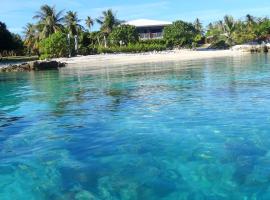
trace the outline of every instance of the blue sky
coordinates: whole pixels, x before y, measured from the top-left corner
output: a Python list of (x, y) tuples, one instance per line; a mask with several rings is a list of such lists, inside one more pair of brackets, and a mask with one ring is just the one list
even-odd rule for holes
[[(199, 17), (205, 25), (212, 21), (222, 18), (226, 13), (242, 19), (247, 13), (261, 17), (270, 16), (270, 0), (147, 0), (85, 0), (6, 0), (0, 0), (0, 21), (5, 22), (11, 31), (21, 34), (23, 26), (29, 22), (34, 22), (32, 17), (42, 4), (55, 5), (58, 10), (63, 10), (68, 11), (70, 10), (78, 12), (81, 19), (87, 18), (85, 16), (90, 16), (94, 18), (98, 17), (102, 11), (111, 8), (116, 11), (119, 19), (124, 20), (129, 20), (142, 18), (174, 21), (172, 20), (180, 19), (188, 21), (194, 21), (195, 17)], [(94, 29), (98, 28), (96, 25)]]

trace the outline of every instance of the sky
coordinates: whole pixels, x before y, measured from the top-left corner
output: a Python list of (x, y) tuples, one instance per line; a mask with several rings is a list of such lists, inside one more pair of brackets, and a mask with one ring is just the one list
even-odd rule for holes
[[(83, 21), (88, 15), (93, 18), (97, 18), (103, 10), (111, 8), (116, 12), (118, 18), (122, 20), (146, 19), (150, 19), (168, 21), (174, 21), (179, 19), (192, 22), (198, 17), (206, 26), (209, 22), (219, 20), (226, 14), (232, 15), (236, 18), (243, 18), (247, 14), (251, 14), (260, 17), (270, 16), (270, 0), (0, 0), (0, 20), (6, 24), (10, 31), (21, 34), (24, 26), (29, 22), (33, 23), (36, 22), (32, 18), (36, 11), (38, 11), (41, 5), (46, 4), (55, 6), (57, 10), (64, 10), (65, 12), (70, 10), (79, 12), (78, 13), (83, 25)], [(94, 30), (99, 27), (95, 24)]]

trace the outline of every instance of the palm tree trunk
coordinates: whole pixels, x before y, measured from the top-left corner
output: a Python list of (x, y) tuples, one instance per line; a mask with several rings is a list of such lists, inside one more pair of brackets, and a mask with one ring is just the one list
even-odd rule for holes
[(104, 45), (106, 49), (107, 47), (107, 40), (105, 34), (104, 36)]
[(100, 43), (100, 39), (101, 38), (97, 37), (98, 45), (101, 46)]

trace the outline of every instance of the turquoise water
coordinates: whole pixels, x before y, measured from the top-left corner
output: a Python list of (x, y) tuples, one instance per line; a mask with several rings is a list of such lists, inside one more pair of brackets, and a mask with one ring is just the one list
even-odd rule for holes
[(82, 200), (202, 200), (241, 200), (270, 199), (270, 63), (270, 55), (253, 55), (239, 58), (224, 58), (177, 63), (164, 63), (133, 66), (109, 66), (99, 69), (79, 68), (66, 68), (59, 71), (50, 71), (31, 73), (18, 73), (0, 74), (0, 200), (24, 200), (38, 199), (67, 200), (71, 199)]

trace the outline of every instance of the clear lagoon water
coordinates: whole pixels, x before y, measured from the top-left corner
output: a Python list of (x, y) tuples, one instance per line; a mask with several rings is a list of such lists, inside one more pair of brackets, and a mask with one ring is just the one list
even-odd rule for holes
[(235, 200), (270, 200), (270, 56), (261, 54), (241, 57), (212, 59), (177, 63), (178, 62), (125, 66), (105, 66), (101, 68), (70, 67), (56, 71), (49, 71), (30, 73), (14, 73), (0, 74), (0, 200), (7, 200), (70, 200)]

